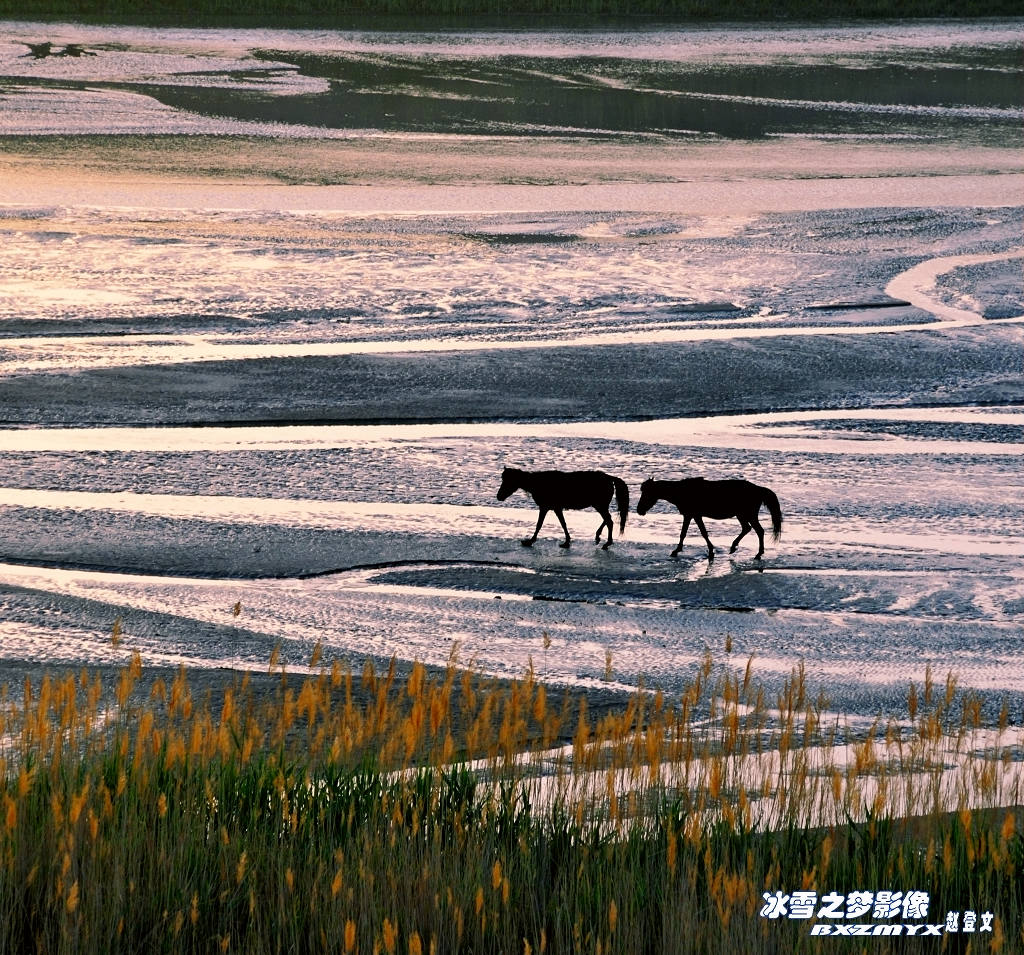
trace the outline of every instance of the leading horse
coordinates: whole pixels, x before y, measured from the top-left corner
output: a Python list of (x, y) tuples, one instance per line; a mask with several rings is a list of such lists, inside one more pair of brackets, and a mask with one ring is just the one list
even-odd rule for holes
[(781, 535), (782, 515), (778, 498), (773, 491), (744, 480), (710, 481), (700, 477), (673, 481), (646, 480), (641, 487), (641, 496), (637, 506), (637, 514), (644, 515), (661, 499), (673, 504), (682, 514), (684, 519), (678, 545), (670, 555), (675, 558), (681, 550), (691, 519), (695, 522), (707, 545), (709, 562), (713, 560), (715, 552), (702, 518), (724, 519), (736, 516), (741, 526), (741, 532), (730, 546), (730, 553), (734, 553), (743, 537), (753, 528), (759, 539), (759, 550), (754, 559), (760, 559), (764, 552), (764, 532), (758, 518), (761, 505), (766, 506), (771, 516), (773, 539), (777, 541)]
[(600, 471), (584, 471), (564, 472), (554, 470), (533, 472), (507, 467), (503, 470), (501, 483), (496, 499), (503, 501), (520, 488), (530, 495), (541, 511), (532, 537), (520, 541), (523, 546), (531, 546), (535, 542), (548, 512), (553, 510), (566, 536), (559, 546), (569, 548), (571, 541), (562, 510), (594, 508), (603, 519), (595, 535), (595, 544), (600, 542), (603, 528), (607, 527), (607, 541), (602, 545), (605, 550), (612, 544), (613, 524), (610, 512), (610, 502), (615, 495), (620, 521), (620, 534), (624, 530), (629, 510), (629, 493), (625, 481)]

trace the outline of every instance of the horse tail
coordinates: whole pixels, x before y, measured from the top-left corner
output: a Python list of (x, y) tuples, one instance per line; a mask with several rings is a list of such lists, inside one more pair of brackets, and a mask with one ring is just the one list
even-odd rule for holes
[(626, 525), (629, 508), (629, 494), (628, 487), (622, 479), (612, 476), (616, 497), (616, 502), (620, 518), (620, 534), (623, 532)]
[(772, 519), (772, 528), (773, 540), (778, 541), (781, 535), (783, 519), (780, 504), (777, 496), (774, 492), (767, 488), (761, 488), (762, 496), (762, 501), (769, 511)]

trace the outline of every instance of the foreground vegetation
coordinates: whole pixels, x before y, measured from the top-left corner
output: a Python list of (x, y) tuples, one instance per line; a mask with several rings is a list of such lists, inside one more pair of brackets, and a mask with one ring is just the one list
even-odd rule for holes
[[(171, 682), (145, 681), (138, 656), (111, 685), (88, 671), (26, 684), (1, 702), (4, 763), (0, 767), (0, 951), (7, 952), (623, 952), (818, 952), (812, 920), (764, 917), (765, 892), (919, 891), (929, 894), (928, 922), (944, 923), (947, 911), (992, 913), (988, 931), (934, 939), (936, 950), (1024, 952), (1021, 819), (1011, 807), (1018, 803), (1020, 738), (1005, 709), (986, 731), (979, 702), (958, 692), (954, 680), (909, 688), (906, 719), (854, 731), (808, 696), (798, 669), (775, 700), (767, 700), (750, 672), (706, 662), (676, 701), (638, 690), (625, 706), (594, 717), (582, 697), (555, 699), (531, 674), (504, 684), (453, 667), (434, 675), (417, 665), (403, 678), (366, 667), (360, 676), (323, 663), (317, 646), (305, 681), (276, 674), (270, 686), (245, 679), (215, 698), (195, 699), (184, 670)], [(873, 952), (921, 950), (916, 939), (888, 937), (824, 943)]]

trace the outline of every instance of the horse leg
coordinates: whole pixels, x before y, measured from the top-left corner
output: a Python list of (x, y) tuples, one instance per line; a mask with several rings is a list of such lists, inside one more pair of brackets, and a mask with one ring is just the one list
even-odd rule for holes
[(675, 558), (682, 549), (683, 545), (688, 529), (691, 520), (690, 516), (685, 516), (680, 535), (678, 545), (671, 553), (671, 557)]
[(571, 542), (570, 537), (564, 517), (561, 509), (554, 509), (554, 512), (560, 523), (565, 534), (565, 538), (563, 542), (561, 542), (559, 546), (563, 548), (568, 548)]
[(601, 538), (602, 531), (607, 525), (608, 531), (608, 537), (607, 542), (603, 545), (603, 549), (608, 549), (613, 542), (612, 538), (613, 536), (612, 532), (613, 524), (609, 508), (602, 509), (598, 509), (598, 513), (603, 517), (602, 523), (597, 530), (595, 537), (595, 544), (599, 543)]
[(535, 530), (532, 537), (521, 541), (522, 546), (529, 547), (536, 541), (549, 509), (541, 507)]
[(754, 559), (760, 560), (762, 558), (764, 551), (764, 534), (762, 526), (756, 516), (754, 517), (752, 523), (759, 540), (759, 549)]
[(741, 532), (733, 542), (730, 548), (730, 554), (734, 553), (743, 537), (750, 531), (751, 525), (745, 518), (739, 518), (741, 525)]
[(700, 515), (695, 515), (694, 520), (706, 543), (708, 548), (708, 561), (710, 562), (714, 560), (715, 551)]

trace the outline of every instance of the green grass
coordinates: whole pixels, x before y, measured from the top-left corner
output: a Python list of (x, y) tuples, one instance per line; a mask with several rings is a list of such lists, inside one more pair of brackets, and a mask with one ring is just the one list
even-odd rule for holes
[[(575, 18), (650, 18), (673, 21), (750, 21), (946, 17), (1018, 16), (1021, 8), (1008, 0), (897, 0), (891, 3), (884, 0), (789, 0), (783, 3), (766, 0), (516, 0), (515, 4), (507, 0), (248, 0), (244, 3), (231, 0), (19, 0), (0, 0), (0, 18), (31, 19), (94, 19), (110, 21), (158, 21), (192, 26), (197, 20), (230, 22), (234, 17), (281, 26), (290, 18), (312, 18), (327, 26), (333, 18), (343, 18), (338, 26), (350, 26), (349, 18), (396, 17), (478, 17), (501, 18), (511, 25), (537, 26), (537, 16), (571, 22)], [(360, 25), (372, 28), (372, 20)], [(409, 23), (410, 28), (424, 25)]]
[[(1004, 714), (990, 732), (979, 727), (980, 708), (952, 682), (912, 688), (906, 720), (854, 737), (829, 724), (823, 700), (808, 700), (800, 669), (770, 706), (748, 668), (742, 680), (708, 660), (676, 703), (639, 691), (622, 710), (594, 718), (564, 701), (555, 707), (532, 674), (506, 685), (452, 668), (433, 679), (418, 665), (405, 683), (367, 668), (359, 680), (334, 665), (297, 686), (285, 678), (270, 696), (242, 681), (214, 704), (193, 700), (186, 675), (143, 693), (138, 658), (109, 686), (93, 674), (49, 678), (4, 701), (2, 730), (8, 740), (0, 781), (0, 952), (500, 952), (607, 952), (760, 953), (819, 951), (822, 944), (856, 947), (852, 941), (811, 939), (811, 921), (761, 917), (764, 892), (918, 890), (930, 894), (929, 922), (944, 922), (946, 911), (993, 912), (993, 932), (974, 934), (971, 951), (1024, 952), (1021, 827), (1012, 778), (1021, 735)], [(940, 791), (948, 765), (960, 766), (979, 808), (945, 804)], [(870, 952), (920, 951), (917, 939), (871, 938)], [(895, 790), (911, 774), (921, 780), (913, 801)]]

